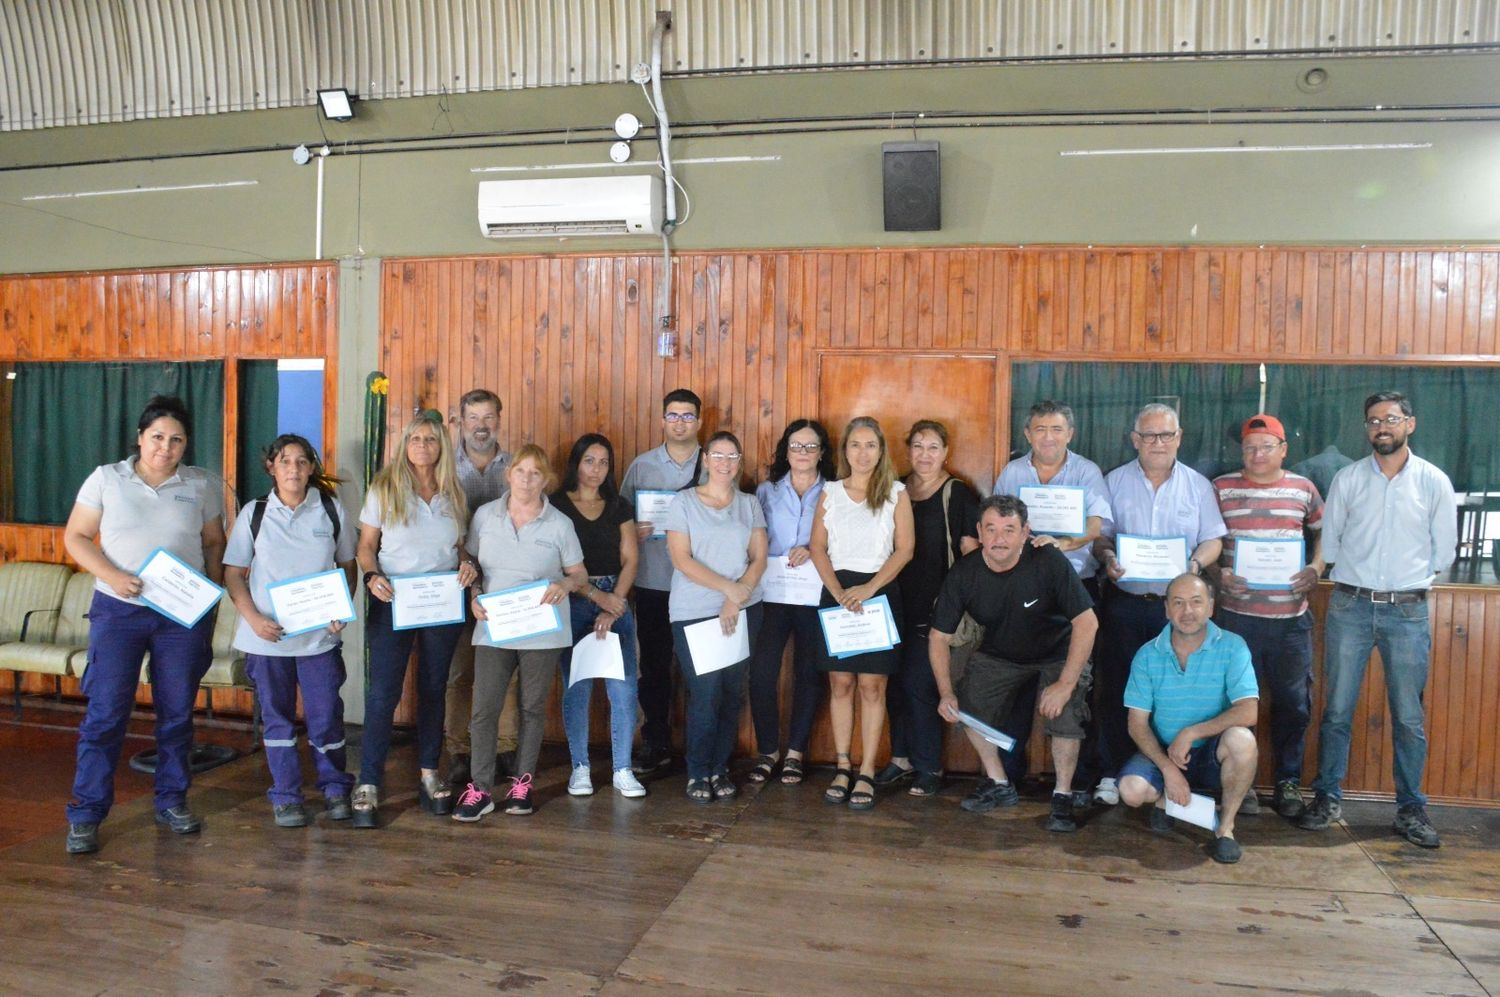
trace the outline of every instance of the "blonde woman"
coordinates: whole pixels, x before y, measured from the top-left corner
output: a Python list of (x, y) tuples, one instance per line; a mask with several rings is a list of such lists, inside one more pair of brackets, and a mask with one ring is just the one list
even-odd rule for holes
[[(857, 417), (846, 426), (840, 457), (840, 480), (826, 484), (814, 518), (810, 542), (811, 557), (825, 586), (824, 607), (839, 605), (852, 612), (861, 612), (864, 603), (885, 594), (899, 630), (902, 604), (896, 578), (914, 554), (913, 510), (903, 484), (897, 480), (883, 432), (875, 418)], [(874, 763), (886, 717), (886, 688), (890, 676), (900, 671), (900, 649), (871, 652), (841, 659), (827, 655), (826, 648), (818, 667), (829, 675), (831, 716), (837, 761), (835, 778), (825, 793), (826, 803), (847, 803), (852, 810), (868, 810), (875, 805)], [(857, 687), (860, 699), (862, 756), (857, 776), (851, 769), (854, 695)]]
[(437, 412), (425, 412), (406, 425), (396, 457), (373, 479), (361, 513), (357, 559), (369, 597), (365, 631), (369, 662), (360, 776), (352, 800), (355, 827), (377, 828), (378, 799), (395, 710), (402, 696), (408, 661), (414, 644), (417, 648), (419, 798), (424, 809), (439, 816), (453, 810), (452, 790), (437, 775), (442, 745), (446, 688), (450, 661), (464, 626), (461, 622), (394, 631), (390, 604), (394, 594), (391, 576), (459, 570), (459, 584), (470, 585), (478, 575), (472, 559), (460, 553), (468, 517), (466, 499), (457, 479), (452, 444)]

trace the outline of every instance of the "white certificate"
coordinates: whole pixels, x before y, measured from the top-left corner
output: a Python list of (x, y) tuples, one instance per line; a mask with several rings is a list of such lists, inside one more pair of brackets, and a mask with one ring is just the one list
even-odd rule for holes
[(268, 587), (268, 596), (272, 605), (272, 615), (283, 630), (283, 637), (290, 637), (327, 627), (330, 622), (349, 622), (355, 619), (355, 613), (345, 574), (341, 569), (328, 571), (279, 582)]
[(392, 630), (402, 630), (428, 626), (464, 622), (464, 588), (458, 583), (458, 571), (421, 574), (393, 576), (389, 578), (394, 594), (392, 600)]
[(1183, 536), (1169, 537), (1146, 537), (1121, 534), (1116, 537), (1116, 554), (1124, 570), (1122, 581), (1153, 582), (1167, 582), (1186, 572), (1188, 557), (1187, 537)]
[(1020, 487), (1018, 496), (1027, 507), (1027, 519), (1033, 533), (1081, 538), (1087, 534), (1086, 519), (1086, 488), (1079, 486), (1060, 486), (1026, 485)]
[(1305, 547), (1303, 539), (1261, 539), (1235, 538), (1233, 573), (1245, 579), (1250, 589), (1290, 590), (1292, 577), (1305, 566)]
[(723, 635), (721, 621), (717, 617), (684, 627), (695, 674), (702, 675), (733, 666), (747, 659), (750, 653), (747, 616), (745, 611), (741, 609), (734, 633), (728, 636)]
[(768, 559), (766, 569), (761, 582), (764, 601), (787, 605), (816, 606), (820, 605), (823, 589), (822, 582), (811, 559), (796, 567), (792, 567), (787, 557), (773, 557)]
[(624, 664), (619, 635), (609, 630), (601, 640), (591, 628), (584, 637), (574, 646), (569, 665), (569, 687), (581, 681), (598, 678), (624, 680)]
[(149, 607), (185, 627), (192, 627), (212, 608), (219, 602), (224, 590), (176, 556), (163, 548), (157, 548), (148, 557), (145, 562), (135, 573), (144, 583), (139, 599)]
[(562, 616), (555, 605), (543, 604), (541, 600), (550, 582), (542, 580), (500, 591), (481, 595), (477, 598), (487, 614), (486, 627), (489, 639), (496, 644), (504, 644), (559, 631), (563, 626)]
[(635, 518), (638, 523), (650, 522), (654, 525), (651, 537), (664, 537), (666, 532), (664, 526), (667, 512), (678, 494), (676, 491), (656, 490), (638, 490), (635, 494)]
[(862, 604), (862, 612), (855, 613), (838, 606), (819, 609), (819, 617), (829, 655), (838, 658), (891, 649), (899, 641), (888, 599), (883, 595)]
[(986, 724), (964, 711), (958, 711), (958, 718), (960, 723), (971, 728), (986, 741), (997, 746), (1000, 750), (1011, 752), (1015, 746), (1015, 740), (1003, 732)]
[(1165, 801), (1165, 810), (1168, 816), (1176, 818), (1212, 831), (1217, 831), (1218, 821), (1213, 798), (1204, 795), (1193, 793), (1187, 806), (1179, 806), (1169, 799)]

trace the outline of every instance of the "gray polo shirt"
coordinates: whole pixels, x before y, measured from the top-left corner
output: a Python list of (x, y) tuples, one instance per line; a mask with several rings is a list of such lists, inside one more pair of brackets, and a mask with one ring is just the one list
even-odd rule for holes
[[(128, 458), (117, 463), (98, 466), (83, 483), (75, 500), (78, 504), (101, 512), (98, 542), (103, 553), (115, 567), (134, 574), (157, 547), (166, 549), (200, 573), (205, 572), (202, 529), (215, 518), (221, 518), (224, 510), (224, 485), (219, 477), (204, 469), (180, 464), (176, 473), (154, 489), (134, 471), (135, 458)], [(122, 599), (101, 577), (95, 581), (95, 590), (135, 605), (145, 605), (139, 598)]]
[(506, 472), (511, 461), (511, 453), (500, 449), (483, 471), (478, 470), (470, 460), (460, 436), (455, 452), (456, 471), (460, 486), (465, 493), (470, 515), (482, 505), (500, 498), (506, 489)]
[(375, 491), (367, 492), (360, 516), (360, 525), (381, 529), (378, 563), (380, 571), (388, 576), (456, 570), (458, 563), (458, 545), (462, 539), (459, 524), (446, 497), (438, 492), (429, 504), (414, 494), (409, 497), (406, 523), (395, 522), (380, 509)]
[[(738, 579), (750, 565), (749, 549), (754, 530), (767, 528), (760, 502), (749, 494), (737, 493), (725, 509), (714, 509), (704, 504), (694, 488), (679, 492), (667, 514), (665, 530), (688, 535), (693, 558), (716, 573), (730, 580)], [(680, 572), (672, 574), (669, 602), (669, 618), (674, 622), (718, 616), (725, 599), (722, 593), (693, 582)], [(762, 588), (757, 584), (746, 607), (762, 601)]]
[[(620, 494), (634, 505), (636, 490), (661, 490), (676, 491), (689, 483), (698, 459), (698, 448), (682, 463), (673, 461), (664, 444), (637, 457), (630, 466), (622, 482)], [(672, 585), (673, 571), (664, 536), (658, 537), (653, 536), (641, 541), (636, 587), (668, 592)]]
[[(541, 514), (517, 530), (504, 500), (488, 503), (475, 512), (470, 525), (466, 547), (479, 561), (485, 592), (497, 592), (540, 580), (561, 582), (566, 569), (583, 563), (583, 552), (571, 520), (544, 499)], [(474, 626), (474, 645), (497, 646), (519, 650), (565, 648), (573, 645), (568, 603), (564, 601), (559, 607), (564, 625), (560, 631), (499, 645), (490, 640), (487, 627), (482, 624)]]
[[(266, 505), (259, 532), (252, 545), (251, 524), (255, 503), (249, 503), (241, 509), (230, 535), (224, 558), (224, 564), (249, 569), (248, 583), (253, 602), (262, 615), (273, 615), (268, 589), (274, 583), (323, 572), (355, 559), (355, 531), (349, 522), (341, 502), (334, 501), (341, 526), (335, 547), (334, 532), (317, 491), (310, 488), (303, 502), (294, 508), (286, 506), (274, 491), (265, 499)], [(342, 639), (325, 628), (271, 642), (257, 636), (246, 619), (240, 618), (232, 646), (251, 654), (285, 657), (316, 655), (338, 646)]]

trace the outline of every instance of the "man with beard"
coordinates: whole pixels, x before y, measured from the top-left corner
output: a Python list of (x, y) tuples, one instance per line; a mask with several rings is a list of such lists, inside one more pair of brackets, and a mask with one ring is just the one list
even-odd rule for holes
[[(940, 697), (938, 712), (949, 722), (959, 722), (959, 710), (993, 728), (1007, 719), (1017, 692), (1031, 681), (1039, 683), (1038, 708), (1050, 739), (1056, 778), (1047, 828), (1059, 832), (1075, 831), (1071, 783), (1084, 733), (1090, 677), (1089, 658), (1098, 625), (1090, 597), (1072, 566), (1055, 545), (1032, 546), (1025, 504), (1013, 496), (990, 496), (980, 504), (979, 533), (981, 548), (956, 562), (945, 578), (932, 614), (928, 651)], [(967, 724), (965, 731), (986, 773), (975, 791), (959, 804), (966, 811), (979, 813), (1018, 803), (1018, 793), (1005, 774), (996, 746)], [(966, 612), (985, 628), (985, 636), (970, 658), (956, 689), (950, 674), (950, 639)]]
[(1411, 451), (1407, 440), (1417, 427), (1410, 400), (1396, 391), (1371, 394), (1364, 406), (1366, 434), (1373, 451), (1370, 457), (1347, 466), (1334, 477), (1325, 508), (1323, 558), (1332, 565), (1333, 588), (1325, 623), (1324, 676), (1326, 696), (1320, 731), (1318, 776), (1314, 784), (1315, 800), (1297, 822), (1303, 829), (1322, 830), (1341, 817), (1341, 784), (1347, 769), (1352, 717), (1372, 647), (1380, 649), (1391, 716), (1397, 811), (1392, 830), (1418, 846), (1435, 849), (1441, 842), (1426, 813), (1421, 786), (1426, 757), (1423, 705), (1431, 645), (1428, 594), (1435, 577), (1449, 567), (1456, 555), (1456, 502), (1451, 482), (1443, 472)]

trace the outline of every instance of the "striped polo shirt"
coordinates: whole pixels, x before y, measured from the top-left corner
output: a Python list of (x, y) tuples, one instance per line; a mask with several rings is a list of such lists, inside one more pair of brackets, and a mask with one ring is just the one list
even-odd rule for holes
[[(1228, 534), (1222, 538), (1223, 549), (1219, 561), (1221, 569), (1233, 570), (1236, 538), (1303, 540), (1305, 530), (1321, 530), (1323, 501), (1315, 485), (1308, 478), (1286, 471), (1277, 483), (1256, 484), (1237, 472), (1216, 477), (1213, 482)], [(1253, 589), (1243, 596), (1220, 590), (1218, 601), (1219, 608), (1247, 615), (1270, 618), (1295, 618), (1308, 610), (1306, 597), (1294, 594), (1289, 586), (1285, 589)]]
[[(1148, 711), (1152, 728), (1163, 746), (1169, 746), (1183, 728), (1218, 716), (1234, 703), (1246, 698), (1258, 698), (1258, 687), (1248, 646), (1242, 638), (1208, 621), (1203, 645), (1189, 656), (1186, 669), (1180, 668), (1171, 643), (1172, 628), (1170, 624), (1156, 637), (1141, 647), (1134, 657), (1123, 701), (1127, 708)], [(1194, 748), (1205, 740), (1197, 739)]]

